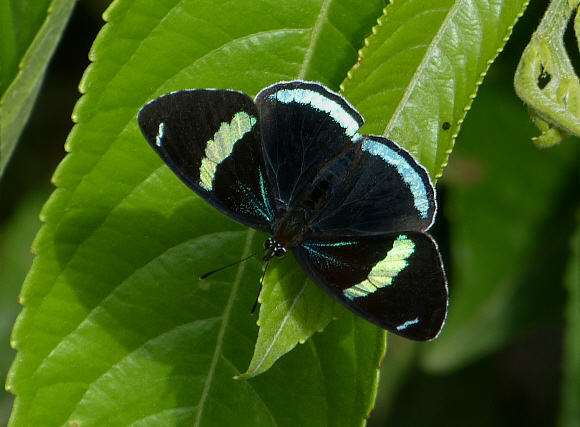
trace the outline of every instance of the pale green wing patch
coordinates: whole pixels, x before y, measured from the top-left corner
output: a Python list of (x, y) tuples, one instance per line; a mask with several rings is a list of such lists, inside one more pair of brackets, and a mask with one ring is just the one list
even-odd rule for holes
[(205, 156), (202, 161), (200, 168), (200, 185), (208, 191), (212, 191), (213, 187), (213, 180), (217, 166), (231, 154), (235, 143), (241, 139), (246, 133), (250, 132), (257, 122), (256, 118), (243, 111), (235, 114), (231, 121), (222, 123), (219, 129), (215, 134), (213, 139), (208, 141), (205, 152)]
[(405, 235), (400, 235), (394, 242), (392, 247), (388, 252), (385, 258), (376, 264), (368, 275), (367, 279), (358, 284), (344, 290), (343, 293), (349, 299), (353, 299), (366, 296), (375, 292), (379, 289), (392, 284), (394, 278), (402, 272), (408, 265), (408, 260), (415, 250), (415, 243)]

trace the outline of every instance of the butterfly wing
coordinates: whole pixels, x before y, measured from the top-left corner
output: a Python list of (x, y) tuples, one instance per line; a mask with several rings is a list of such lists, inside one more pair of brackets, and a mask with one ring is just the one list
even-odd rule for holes
[(372, 234), (411, 230), (425, 231), (432, 225), (436, 209), (434, 190), (427, 171), (406, 151), (388, 139), (357, 133), (364, 121), (356, 110), (341, 96), (316, 83), (293, 81), (270, 86), (258, 94), (255, 101), (259, 111), (267, 173), (277, 205), (286, 211), (293, 209), (304, 214), (300, 221), (314, 232), (340, 236)]
[[(329, 175), (334, 169), (344, 174), (339, 186), (333, 186), (329, 193), (328, 200), (312, 223), (312, 232), (340, 236), (351, 235), (379, 234), (409, 231), (425, 231), (432, 225), (436, 211), (435, 191), (427, 171), (415, 161), (411, 154), (388, 139), (376, 136), (363, 135), (354, 143), (356, 154), (348, 169), (342, 172), (343, 166), (340, 162), (330, 167)], [(321, 176), (319, 180), (322, 186), (327, 186), (324, 182), (325, 177)]]
[(299, 202), (303, 195), (308, 193), (308, 186), (330, 165), (352, 150), (352, 138), (363, 123), (363, 119), (345, 99), (327, 89), (319, 84), (300, 81), (295, 81), (276, 84), (266, 88), (257, 95), (255, 101), (260, 117), (260, 125), (264, 147), (266, 165), (275, 199), (279, 206), (285, 210)]
[(228, 90), (187, 90), (172, 93), (151, 101), (139, 111), (138, 120), (142, 133), (156, 152), (180, 179), (206, 201), (231, 218), (247, 226), (266, 231), (270, 231), (270, 223), (274, 218), (273, 203), (268, 189), (258, 122), (258, 111), (251, 97), (239, 92)]
[(419, 232), (392, 233), (384, 236), (362, 236), (347, 238), (322, 237), (311, 241), (305, 241), (293, 248), (293, 252), (301, 265), (313, 280), (345, 306), (358, 315), (379, 326), (403, 337), (415, 340), (431, 340), (438, 335), (446, 319), (448, 294), (445, 274), (436, 244), (429, 235)]

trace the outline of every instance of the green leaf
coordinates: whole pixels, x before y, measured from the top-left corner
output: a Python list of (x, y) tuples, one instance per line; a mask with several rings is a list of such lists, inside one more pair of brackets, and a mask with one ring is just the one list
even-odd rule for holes
[[(534, 33), (520, 60), (515, 76), (514, 85), (517, 94), (529, 107), (530, 116), (541, 131), (541, 135), (532, 139), (539, 147), (551, 147), (571, 135), (580, 136), (580, 81), (566, 52), (563, 39), (569, 19), (576, 11), (579, 1), (559, 0), (552, 0), (538, 28)], [(575, 28), (577, 40), (580, 26), (577, 13), (575, 19)]]
[[(397, 142), (409, 150), (430, 172), (433, 179), (441, 175), (464, 117), (490, 64), (501, 50), (511, 33), (513, 25), (527, 6), (528, 0), (505, 0), (490, 6), (486, 0), (443, 0), (435, 2), (427, 0), (396, 1), (387, 8), (360, 53), (359, 61), (342, 85), (345, 94), (367, 120), (363, 132), (380, 134)], [(445, 121), (452, 126), (444, 130)]]
[[(265, 372), (280, 357), (295, 347), (298, 342), (303, 343), (316, 331), (322, 331), (333, 318), (338, 318), (344, 310), (340, 304), (330, 297), (319, 287), (311, 281), (293, 258), (287, 257), (272, 269), (265, 282), (264, 288), (260, 295), (260, 318), (258, 324), (260, 328), (254, 353), (247, 372), (238, 378), (249, 378)], [(271, 261), (272, 267), (275, 261)]]
[(568, 293), (567, 305), (565, 314), (566, 320), (566, 331), (564, 339), (561, 396), (561, 405), (558, 424), (562, 427), (580, 427), (580, 392), (578, 386), (580, 382), (580, 272), (579, 264), (580, 254), (580, 227), (577, 227), (576, 232), (572, 237), (570, 245), (571, 251), (565, 283)]
[(445, 214), (449, 222), (451, 243), (450, 276), (450, 310), (446, 324), (439, 338), (425, 346), (422, 363), (426, 369), (439, 373), (457, 370), (497, 349), (507, 341), (527, 331), (542, 327), (558, 318), (563, 295), (559, 285), (565, 257), (561, 252), (572, 228), (576, 199), (569, 194), (577, 194), (577, 170), (578, 146), (574, 140), (548, 151), (538, 150), (535, 146), (522, 144), (533, 132), (533, 125), (527, 121), (525, 108), (508, 91), (500, 89), (482, 90), (466, 122), (444, 179), (447, 187)]
[(3, 0), (0, 4), (0, 29), (2, 37), (0, 39), (0, 62), (2, 66), (0, 70), (0, 80), (2, 83), (0, 90), (0, 95), (3, 95), (7, 88), (13, 80), (18, 72), (20, 62), (36, 36), (48, 14), (50, 0), (38, 0), (34, 1), (26, 0)]
[(223, 87), (240, 89), (252, 94), (271, 82), (299, 77), (319, 80), (336, 88), (356, 59), (356, 52), (384, 4), (374, 2), (227, 2), (227, 8), (214, 2), (183, 2), (175, 0), (119, 0), (105, 13), (106, 24), (91, 49), (92, 62), (80, 85), (84, 94), (72, 114), (76, 124), (65, 145), (69, 153), (53, 176), (57, 188), (41, 212), (44, 223), (33, 245), (37, 256), (20, 294), (24, 308), (13, 330), (13, 343), (19, 352), (9, 374), (7, 388), (17, 396), (9, 425), (208, 425), (362, 425), (374, 401), (379, 362), (385, 351), (385, 332), (349, 313), (278, 361), (268, 372), (246, 381), (232, 379), (247, 369), (258, 333), (254, 318), (249, 315), (259, 284), (261, 265), (255, 258), (199, 282), (199, 275), (261, 249), (265, 236), (234, 223), (205, 204), (177, 179), (146, 144), (135, 123), (138, 110), (146, 101), (169, 91), (193, 87)]
[[(43, 1), (29, 7), (29, 2), (16, 2), (9, 5), (3, 2), (0, 11), (6, 13), (1, 21), (4, 27), (2, 33), (7, 35), (6, 41), (2, 41), (0, 45), (2, 50), (1, 59), (6, 60), (8, 69), (2, 72), (2, 77), (9, 80), (2, 82), (2, 87), (7, 87), (0, 100), (0, 179), (17, 143), (19, 137), (30, 115), (42, 83), (45, 71), (57, 45), (74, 6), (75, 0), (54, 0), (47, 14), (44, 22), (36, 34), (33, 40), (29, 40), (36, 23), (42, 10)], [(13, 62), (20, 60), (19, 55), (25, 44), (30, 41), (30, 45), (26, 47), (26, 53), (20, 61), (20, 71), (13, 77)]]
[[(10, 348), (10, 335), (13, 323), (21, 307), (18, 302), (18, 294), (23, 280), (32, 263), (33, 257), (30, 250), (30, 245), (40, 225), (38, 214), (50, 190), (46, 189), (32, 194), (25, 199), (16, 209), (11, 218), (3, 222), (0, 237), (0, 289), (0, 376), (5, 383), (7, 371), (14, 358), (16, 352)], [(9, 417), (12, 406), (13, 396), (4, 392), (0, 397), (0, 425), (6, 425)]]
[[(330, 297), (305, 317), (294, 315), (317, 305), (320, 290), (304, 282), (303, 273), (291, 274), (293, 259), (269, 272), (262, 300), (265, 306), (297, 300), (290, 318), (282, 311), (260, 319), (262, 337), (281, 330), (276, 339), (260, 340), (257, 352), (267, 364), (310, 335), (310, 340), (279, 359), (267, 372), (248, 380), (232, 380), (247, 369), (258, 333), (249, 311), (254, 301), (261, 273), (259, 260), (253, 259), (199, 282), (199, 275), (258, 250), (266, 237), (233, 223), (202, 202), (164, 166), (140, 136), (135, 119), (138, 110), (148, 100), (173, 90), (195, 87), (235, 88), (253, 94), (269, 83), (296, 78), (316, 79), (336, 89), (357, 59), (357, 53), (384, 5), (379, 2), (356, 1), (232, 2), (227, 3), (138, 0), (119, 0), (104, 14), (107, 22), (91, 50), (92, 63), (79, 86), (84, 93), (72, 116), (77, 123), (66, 142), (69, 154), (53, 176), (57, 189), (42, 210), (44, 224), (34, 243), (37, 257), (20, 295), (25, 307), (15, 326), (12, 339), (19, 353), (6, 384), (17, 397), (10, 425), (106, 425), (362, 425), (375, 399), (378, 363), (385, 351), (385, 332), (348, 312), (332, 323), (337, 307)], [(441, 92), (437, 85), (427, 83), (423, 60), (395, 64), (378, 49), (361, 55), (359, 73), (371, 73), (379, 66), (378, 81), (353, 73), (351, 91), (345, 82), (345, 95), (359, 107), (373, 93), (383, 93), (393, 86), (381, 71), (406, 71), (407, 84), (393, 103), (370, 103), (367, 133), (380, 121), (384, 134), (389, 117), (423, 117), (438, 129), (443, 124), (417, 101), (411, 83), (423, 82), (422, 96), (446, 102), (450, 91)], [(466, 55), (468, 61), (477, 60), (479, 73), (470, 86), (457, 79), (451, 81), (463, 95), (453, 105), (454, 114), (446, 147), (430, 141), (420, 158), (435, 176), (444, 163), (450, 144), (480, 77), (508, 34), (519, 10), (506, 7), (499, 20), (485, 14), (484, 36), (463, 48), (488, 53)], [(451, 31), (442, 17), (428, 35), (432, 49), (421, 50), (425, 62), (439, 45), (437, 36)], [(420, 22), (393, 46), (404, 51), (424, 29)], [(380, 29), (368, 40), (369, 46), (385, 44)], [(398, 118), (402, 135), (412, 131), (414, 124)], [(462, 3), (447, 8), (448, 17), (454, 17)], [(428, 9), (409, 2), (418, 16)], [(295, 298), (301, 293), (319, 293), (313, 298)], [(259, 350), (262, 343), (274, 343), (269, 351)], [(487, 24), (501, 36), (490, 37)], [(315, 334), (326, 323), (325, 332)]]

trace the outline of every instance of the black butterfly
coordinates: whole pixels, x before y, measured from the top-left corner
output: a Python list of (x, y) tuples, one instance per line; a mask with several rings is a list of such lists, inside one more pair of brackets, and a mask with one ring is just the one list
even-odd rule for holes
[(264, 89), (253, 99), (238, 91), (209, 89), (178, 91), (153, 100), (140, 110), (138, 120), (142, 133), (157, 153), (179, 178), (212, 206), (241, 224), (270, 233), (264, 260), (284, 255), (289, 248), (310, 278), (353, 312), (379, 326), (404, 337), (416, 340), (428, 340), (437, 337), (446, 318), (448, 294), (445, 273), (436, 243), (425, 231), (432, 225), (436, 210), (435, 191), (426, 170), (406, 151), (390, 140), (377, 136), (358, 134), (363, 118), (344, 98), (317, 83), (294, 81), (277, 83)]

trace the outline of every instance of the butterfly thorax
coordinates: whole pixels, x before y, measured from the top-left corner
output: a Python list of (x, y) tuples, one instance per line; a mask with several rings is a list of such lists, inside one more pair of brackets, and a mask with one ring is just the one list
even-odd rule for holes
[(265, 262), (275, 256), (280, 257), (286, 253), (288, 248), (292, 247), (303, 235), (307, 229), (305, 227), (305, 212), (302, 210), (290, 209), (292, 210), (279, 212), (278, 220), (274, 222), (270, 238), (265, 243), (265, 247), (267, 252), (264, 258)]

